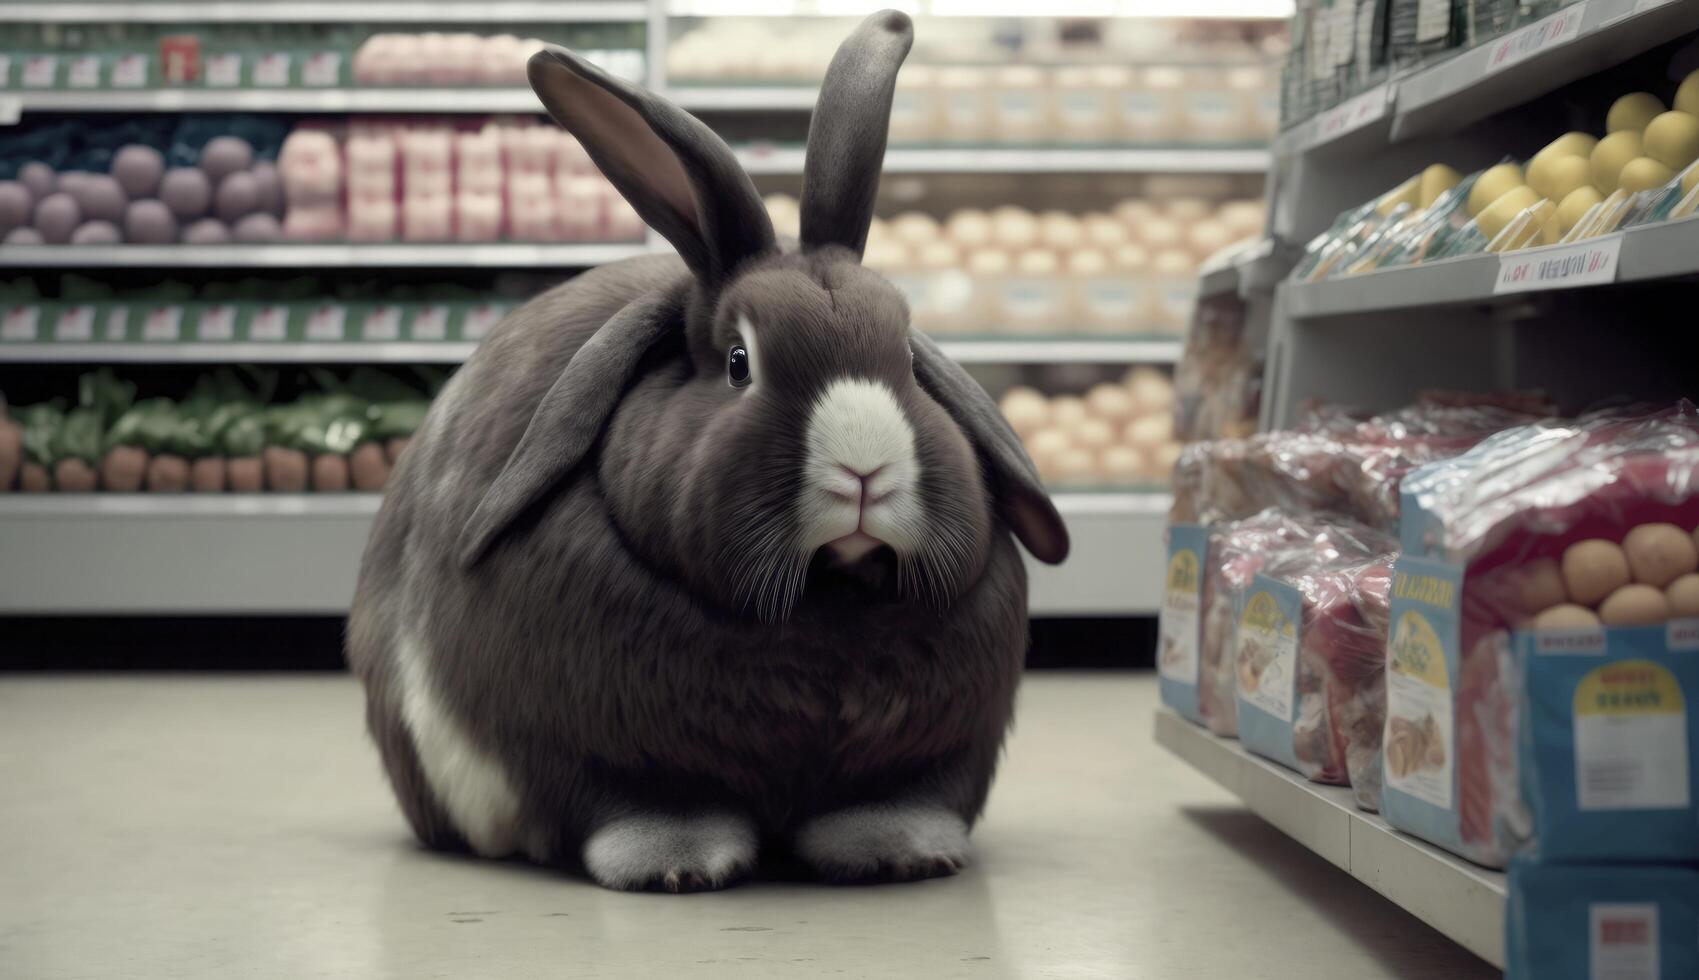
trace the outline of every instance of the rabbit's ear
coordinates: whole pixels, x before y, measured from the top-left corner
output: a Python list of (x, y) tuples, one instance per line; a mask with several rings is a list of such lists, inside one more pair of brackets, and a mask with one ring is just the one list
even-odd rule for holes
[(551, 45), (529, 58), (528, 80), (553, 118), (581, 142), (598, 167), (648, 224), (673, 244), (700, 281), (712, 286), (722, 283), (745, 259), (776, 250), (773, 227), (756, 189), (727, 145), (702, 122), (655, 93), (604, 72), (566, 49)]
[(580, 347), (538, 406), (516, 448), (460, 533), (458, 552), (461, 566), (469, 568), (481, 559), (506, 529), (580, 463), (599, 438), (645, 355), (661, 340), (677, 334), (683, 306), (679, 294), (670, 293), (657, 297), (636, 301), (621, 309)]
[(870, 15), (838, 49), (826, 73), (810, 123), (800, 203), (802, 245), (807, 249), (836, 244), (862, 255), (873, 211), (886, 145), (896, 75), (913, 42), (911, 18), (898, 11), (886, 10)]
[(967, 435), (980, 454), (999, 514), (1034, 558), (1056, 565), (1066, 558), (1070, 548), (1067, 528), (1043, 487), (1039, 477), (1021, 443), (985, 390), (922, 332), (910, 330), (915, 375), (922, 388), (942, 406)]

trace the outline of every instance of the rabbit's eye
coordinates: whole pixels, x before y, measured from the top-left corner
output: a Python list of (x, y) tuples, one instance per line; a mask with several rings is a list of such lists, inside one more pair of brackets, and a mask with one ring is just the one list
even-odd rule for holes
[(751, 378), (749, 354), (742, 345), (734, 345), (729, 351), (727, 364), (728, 380), (733, 387), (744, 387), (750, 382)]

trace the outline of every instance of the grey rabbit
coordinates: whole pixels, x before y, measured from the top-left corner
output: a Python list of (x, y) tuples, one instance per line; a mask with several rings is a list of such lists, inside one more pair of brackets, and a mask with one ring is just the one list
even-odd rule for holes
[(1068, 533), (1020, 444), (982, 388), (911, 325), (899, 291), (859, 263), (873, 211), (896, 73), (913, 40), (909, 18), (891, 10), (869, 16), (835, 54), (807, 138), (800, 244), (780, 245), (754, 186), (722, 139), (677, 106), (553, 46), (529, 60), (529, 80), (553, 118), (579, 139), (608, 179), (678, 254), (632, 259), (592, 270), (540, 296), (500, 322), (440, 394), (393, 475), (363, 558), (346, 653), (367, 691), (367, 720), (403, 812), (425, 845), (583, 870), (607, 888), (682, 891), (721, 888), (751, 874), (762, 846), (787, 850), (830, 881), (905, 880), (955, 873), (968, 858), (968, 829), (983, 808), (1012, 709), (1027, 640), (1027, 574), (1010, 534), (1046, 563), (1066, 557)]

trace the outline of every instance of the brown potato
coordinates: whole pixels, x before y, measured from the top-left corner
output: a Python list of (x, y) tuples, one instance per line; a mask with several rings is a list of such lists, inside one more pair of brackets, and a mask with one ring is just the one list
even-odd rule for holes
[(226, 476), (226, 464), (224, 458), (208, 456), (195, 460), (191, 468), (191, 486), (194, 491), (206, 493), (217, 493), (225, 490)]
[(276, 492), (299, 493), (307, 488), (309, 464), (306, 455), (300, 451), (273, 446), (267, 446), (263, 453), (267, 489)]
[(390, 466), (386, 458), (383, 447), (375, 442), (366, 442), (356, 447), (349, 457), (349, 462), (354, 488), (361, 491), (372, 492), (381, 490), (386, 482), (390, 471)]
[(162, 454), (151, 458), (147, 468), (147, 488), (149, 492), (182, 492), (187, 488), (190, 474), (189, 462), (183, 457), (171, 454)]
[(410, 437), (396, 437), (390, 439), (385, 447), (388, 460), (391, 466), (395, 465), (410, 442)]
[(51, 478), (46, 468), (38, 464), (26, 461), (21, 465), (19, 488), (22, 492), (40, 493), (47, 492), (51, 489)]
[(118, 446), (108, 451), (102, 461), (100, 468), (100, 482), (103, 488), (110, 492), (136, 492), (141, 489), (148, 469), (149, 457), (145, 450), (131, 446)]
[(12, 490), (22, 459), (22, 426), (0, 417), (0, 492)]
[(95, 469), (82, 459), (67, 458), (56, 462), (54, 469), (54, 481), (55, 489), (60, 492), (83, 493), (93, 492), (97, 486), (97, 475)]
[(264, 466), (261, 458), (256, 456), (230, 458), (226, 466), (229, 488), (232, 492), (243, 493), (256, 493), (264, 490)]
[(348, 490), (350, 474), (348, 461), (346, 457), (339, 454), (323, 454), (314, 458), (311, 466), (312, 490), (322, 492), (342, 492)]

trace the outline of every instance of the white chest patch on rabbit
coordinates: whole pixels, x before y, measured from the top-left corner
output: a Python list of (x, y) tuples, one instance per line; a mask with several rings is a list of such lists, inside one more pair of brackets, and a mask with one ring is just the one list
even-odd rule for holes
[(862, 379), (843, 379), (830, 384), (812, 406), (807, 427), (803, 498), (799, 511), (803, 545), (810, 551), (827, 546), (844, 561), (855, 561), (883, 543), (901, 555), (913, 554), (924, 539), (924, 514), (918, 493), (919, 470), (913, 429), (892, 391), (881, 383)]
[(397, 644), (396, 657), (402, 684), (402, 714), (424, 774), (437, 800), (474, 852), (487, 857), (505, 856), (515, 851), (518, 799), (504, 770), (489, 755), (475, 745), (438, 699), (426, 663), (426, 651), (415, 637), (403, 636)]

